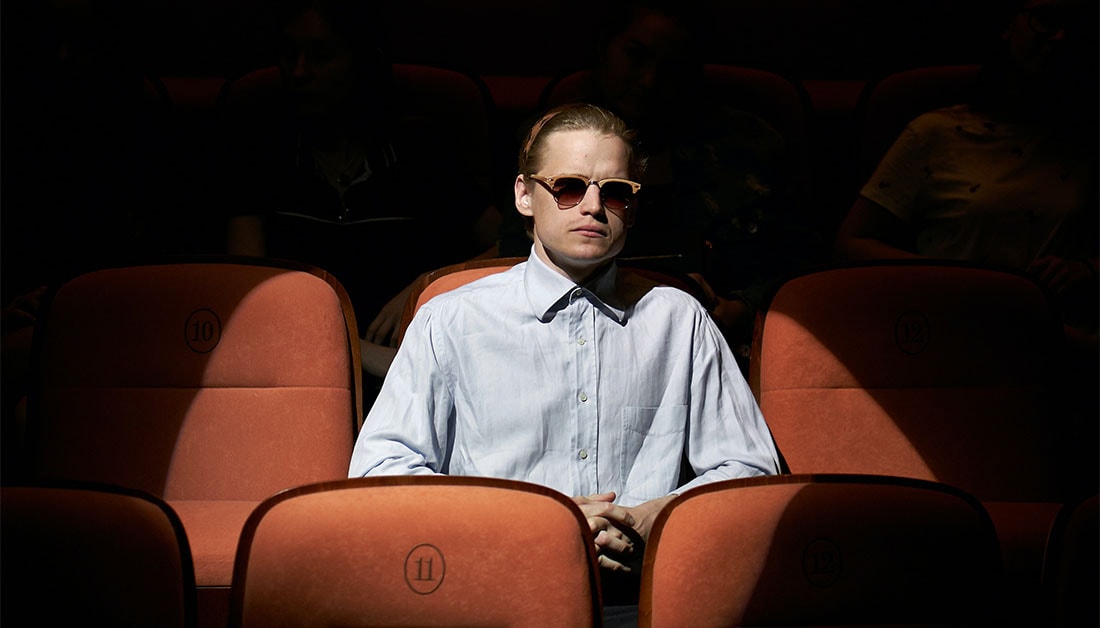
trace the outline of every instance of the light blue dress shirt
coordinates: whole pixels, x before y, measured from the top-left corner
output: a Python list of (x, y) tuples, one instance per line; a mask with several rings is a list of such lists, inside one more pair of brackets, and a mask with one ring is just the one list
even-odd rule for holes
[[(768, 427), (724, 339), (704, 308), (688, 293), (612, 267), (582, 287), (552, 270), (533, 253), (526, 262), (435, 297), (420, 308), (409, 327), (354, 448), (349, 476), (439, 473), (517, 479), (549, 486), (569, 496), (616, 491), (618, 503), (628, 507), (717, 480), (778, 473), (778, 458)], [(684, 459), (693, 472), (680, 479)]]

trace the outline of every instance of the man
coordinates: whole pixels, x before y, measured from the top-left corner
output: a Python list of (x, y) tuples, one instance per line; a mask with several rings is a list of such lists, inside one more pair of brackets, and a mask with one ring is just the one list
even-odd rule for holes
[[(350, 476), (433, 473), (501, 477), (546, 485), (573, 496), (591, 525), (601, 566), (611, 571), (632, 571), (641, 560), (641, 548), (660, 509), (679, 492), (716, 480), (778, 473), (777, 454), (766, 425), (731, 352), (706, 310), (689, 294), (620, 270), (614, 261), (636, 216), (638, 183), (633, 183), (645, 165), (633, 147), (634, 135), (617, 116), (595, 105), (577, 104), (554, 108), (534, 124), (521, 151), (514, 188), (516, 207), (527, 223), (533, 243), (529, 261), (439, 296), (422, 306), (408, 329), (376, 403), (368, 415), (351, 459)], [(681, 467), (689, 467), (694, 477), (683, 483)]]

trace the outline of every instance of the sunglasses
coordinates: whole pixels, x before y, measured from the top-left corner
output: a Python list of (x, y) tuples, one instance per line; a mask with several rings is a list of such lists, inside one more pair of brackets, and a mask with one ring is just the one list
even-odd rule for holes
[(544, 176), (528, 173), (527, 177), (541, 183), (554, 198), (559, 209), (569, 209), (580, 204), (591, 185), (596, 185), (599, 190), (602, 207), (609, 211), (622, 211), (632, 208), (636, 203), (636, 195), (642, 185), (626, 179), (616, 178), (609, 178), (601, 180), (592, 180), (581, 175), (565, 174), (550, 176)]

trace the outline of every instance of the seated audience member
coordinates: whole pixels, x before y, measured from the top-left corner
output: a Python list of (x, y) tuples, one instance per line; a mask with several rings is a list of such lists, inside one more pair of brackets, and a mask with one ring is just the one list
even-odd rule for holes
[(1098, 467), (1097, 435), (1100, 425), (1098, 316), (1100, 301), (1097, 259), (1100, 234), (1097, 189), (1098, 170), (1097, 85), (1097, 4), (1089, 0), (1031, 0), (1014, 6), (991, 57), (984, 63), (968, 102), (928, 112), (911, 121), (878, 165), (838, 231), (833, 255), (840, 261), (913, 257), (963, 260), (1009, 267), (1033, 274), (1054, 295), (1065, 329), (1065, 358), (1057, 378), (1062, 394), (1052, 401), (1061, 405), (1066, 422), (1081, 436), (1067, 457), (1080, 462), (1081, 476), (1095, 490)]
[(363, 348), (364, 367), (376, 388), (393, 354), (394, 332), (412, 281), (422, 272), (477, 256), (495, 244), (498, 214), (470, 160), (458, 160), (441, 169), (437, 155), (462, 149), (440, 145), (442, 122), (404, 115), (392, 106), (392, 76), (378, 4), (353, 0), (278, 0), (269, 10), (279, 46), (280, 89), (272, 100), (234, 105), (227, 117), (228, 135), (233, 138), (226, 166), (229, 224), (228, 249), (230, 253), (300, 260), (328, 270), (344, 284), (354, 305)]
[(1060, 298), (1066, 315), (1067, 331), (1078, 344), (1095, 347), (1098, 291), (1097, 104), (1096, 4), (1081, 0), (1030, 0), (1016, 7), (990, 58), (984, 63), (968, 102), (928, 112), (911, 121), (878, 165), (838, 232), (833, 255), (840, 260), (922, 257), (967, 260), (1012, 267), (1033, 273)]
[[(823, 245), (806, 218), (800, 197), (796, 151), (784, 136), (760, 116), (738, 108), (738, 103), (721, 101), (707, 93), (700, 41), (706, 31), (701, 3), (663, 0), (625, 0), (604, 4), (590, 68), (591, 81), (577, 98), (600, 105), (621, 116), (637, 133), (650, 164), (641, 182), (646, 188), (645, 216), (634, 229), (621, 257), (631, 263), (692, 274), (712, 296), (711, 311), (742, 365), (746, 370), (754, 316), (769, 290), (782, 278), (825, 256)], [(507, 254), (522, 254), (530, 244), (514, 217), (505, 216), (506, 232), (500, 247)]]
[[(619, 576), (636, 577), (646, 539), (656, 515), (677, 493), (717, 480), (778, 473), (778, 456), (767, 426), (729, 348), (711, 317), (693, 296), (621, 269), (616, 262), (639, 211), (644, 218), (637, 180), (645, 164), (625, 123), (607, 110), (591, 104), (571, 104), (550, 110), (533, 125), (520, 151), (514, 194), (516, 209), (528, 226), (533, 241), (527, 261), (433, 298), (417, 311), (355, 446), (348, 475), (454, 474), (509, 478), (543, 484), (573, 497), (589, 519), (601, 566)], [(627, 588), (620, 599), (607, 587), (609, 602), (636, 603), (637, 590)]]

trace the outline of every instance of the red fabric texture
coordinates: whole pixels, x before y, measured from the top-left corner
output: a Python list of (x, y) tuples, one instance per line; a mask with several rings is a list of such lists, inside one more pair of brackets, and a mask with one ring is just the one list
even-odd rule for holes
[(295, 625), (424, 625), (592, 626), (600, 614), (594, 550), (587, 523), (572, 500), (542, 486), (504, 480), (446, 476), (356, 478), (292, 491), (269, 500), (255, 511), (246, 528), (234, 576), (231, 626)]

